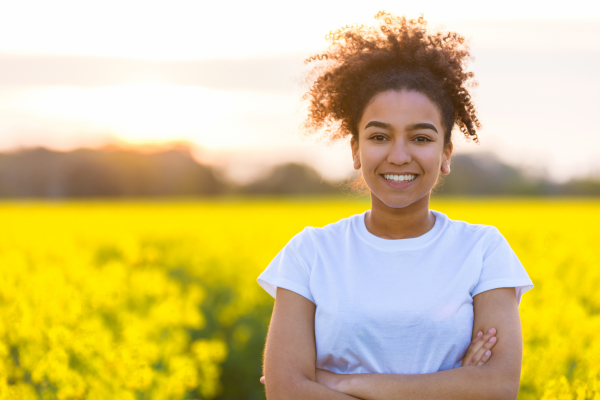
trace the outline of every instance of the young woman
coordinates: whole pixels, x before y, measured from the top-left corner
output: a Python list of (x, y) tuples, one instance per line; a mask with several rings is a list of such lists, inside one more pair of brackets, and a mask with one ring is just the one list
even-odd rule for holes
[(330, 33), (331, 47), (327, 53), (309, 58), (318, 63), (315, 82), (307, 94), (311, 104), (307, 126), (315, 130), (325, 128), (332, 138), (350, 137), (354, 168), (360, 170), (371, 195), (371, 209), (320, 228), (306, 227), (280, 251), (257, 280), (276, 300), (267, 339), (264, 362), (264, 380), (267, 399), (447, 399), (517, 399), (522, 359), (522, 336), (518, 308), (522, 294), (534, 286), (527, 273), (502, 234), (494, 227), (449, 219), (444, 213), (429, 209), (429, 197), (441, 174), (449, 174), (452, 150), (451, 131), (456, 124), (468, 139), (477, 140), (478, 120), (467, 88), (472, 75), (463, 68), (469, 54), (462, 37), (454, 33), (428, 34), (424, 19), (414, 21), (379, 12), (376, 27), (352, 26)]

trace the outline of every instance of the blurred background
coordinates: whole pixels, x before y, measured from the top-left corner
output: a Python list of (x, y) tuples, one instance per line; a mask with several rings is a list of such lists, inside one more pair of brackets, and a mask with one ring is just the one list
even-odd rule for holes
[(307, 89), (305, 58), (326, 48), (326, 33), (353, 23), (371, 24), (380, 9), (415, 19), (423, 12), (431, 29), (453, 30), (469, 38), (473, 59), (469, 67), (480, 85), (471, 92), (483, 126), (478, 145), (455, 133), (452, 172), (432, 198), (432, 207), (456, 219), (497, 226), (513, 247), (536, 286), (524, 296), (520, 307), (524, 338), (524, 359), (519, 399), (597, 399), (600, 394), (600, 343), (596, 340), (600, 317), (598, 233), (593, 227), (600, 223), (600, 94), (600, 2), (431, 0), (417, 2), (328, 0), (295, 2), (257, 1), (116, 1), (0, 0), (0, 323), (0, 399), (264, 399), (261, 377), (262, 354), (274, 300), (257, 285), (256, 278), (283, 246), (306, 226), (322, 226), (369, 208), (369, 197), (353, 194), (347, 186), (355, 176), (348, 140), (329, 145), (301, 133), (307, 105), (300, 99)]
[[(326, 48), (325, 33), (351, 23), (373, 23), (373, 16), (381, 9), (415, 18), (423, 11), (431, 29), (455, 30), (469, 39), (474, 59), (469, 67), (479, 83), (473, 94), (483, 127), (478, 145), (455, 134), (457, 170), (478, 165), (503, 179), (494, 186), (457, 172), (439, 194), (463, 192), (469, 194), (597, 194), (600, 171), (600, 137), (595, 116), (600, 103), (600, 40), (600, 6), (593, 2), (508, 2), (495, 6), (466, 1), (455, 3), (436, 1), (414, 3), (383, 0), (375, 3), (327, 1), (282, 4), (269, 2), (145, 1), (47, 1), (3, 2), (0, 9), (0, 197), (68, 197), (72, 196), (206, 194), (224, 192), (224, 186), (244, 192), (328, 191), (310, 183), (318, 178), (332, 183), (346, 179), (352, 172), (349, 145), (346, 140), (331, 146), (301, 135), (300, 127), (307, 105), (300, 100), (307, 87), (305, 58)], [(295, 174), (306, 176), (296, 187), (279, 188), (270, 175)], [(164, 177), (174, 175), (187, 182), (169, 185), (149, 177), (159, 168)], [(139, 174), (148, 183), (131, 185)], [(160, 154), (175, 147), (179, 151)], [(244, 189), (234, 187), (257, 183)], [(83, 184), (78, 176), (88, 176)], [(269, 189), (260, 179), (270, 182)]]

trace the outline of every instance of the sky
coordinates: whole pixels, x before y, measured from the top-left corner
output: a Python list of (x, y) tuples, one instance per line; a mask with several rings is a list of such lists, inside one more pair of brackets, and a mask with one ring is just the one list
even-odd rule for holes
[(455, 137), (456, 153), (490, 152), (532, 174), (544, 173), (559, 181), (600, 172), (600, 129), (595, 117), (600, 103), (600, 2), (580, 1), (514, 1), (494, 2), (468, 1), (314, 1), (292, 2), (270, 1), (51, 1), (0, 1), (0, 152), (38, 146), (62, 150), (116, 143), (126, 147), (167, 144), (177, 142), (189, 143), (199, 161), (214, 164), (239, 181), (251, 179), (275, 164), (288, 161), (306, 162), (316, 167), (326, 178), (337, 179), (351, 172), (351, 156), (347, 141), (329, 146), (301, 135), (300, 128), (306, 109), (301, 97), (308, 87), (301, 81), (306, 69), (303, 59), (326, 48), (326, 33), (352, 23), (372, 24), (379, 9), (414, 18), (423, 12), (431, 28), (453, 30), (468, 37), (474, 59), (470, 66), (479, 84), (472, 92), (482, 125), (480, 145)]

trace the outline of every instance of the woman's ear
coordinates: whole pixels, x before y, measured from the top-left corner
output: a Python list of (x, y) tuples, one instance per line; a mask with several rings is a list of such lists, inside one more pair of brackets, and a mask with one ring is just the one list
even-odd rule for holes
[(358, 142), (353, 136), (351, 139), (351, 146), (353, 161), (353, 166), (355, 170), (357, 170), (361, 168), (360, 157), (359, 158), (358, 147)]
[(444, 154), (442, 159), (441, 172), (442, 174), (447, 175), (450, 173), (450, 167), (451, 155), (453, 150), (453, 146), (451, 142), (450, 142), (448, 146), (444, 149)]

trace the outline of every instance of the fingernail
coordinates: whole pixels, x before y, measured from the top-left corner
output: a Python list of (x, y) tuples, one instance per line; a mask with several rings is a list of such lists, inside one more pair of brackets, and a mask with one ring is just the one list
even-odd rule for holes
[(493, 337), (489, 339), (489, 342), (493, 342), (495, 338), (496, 337)]
[(494, 328), (491, 328), (489, 331), (489, 333), (493, 333), (494, 332)]
[(487, 350), (485, 353), (486, 356), (489, 356), (491, 354), (490, 350)]
[(477, 333), (477, 337), (481, 336), (482, 335), (482, 331), (480, 331)]

